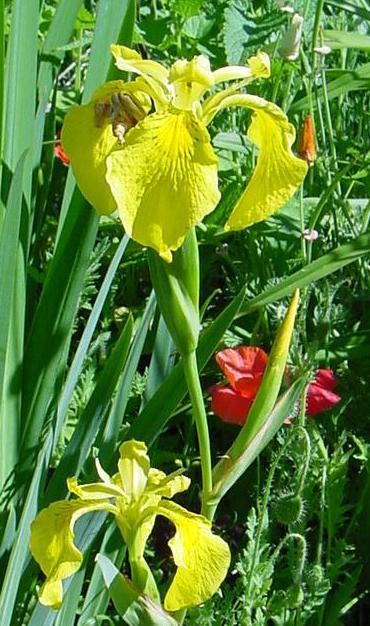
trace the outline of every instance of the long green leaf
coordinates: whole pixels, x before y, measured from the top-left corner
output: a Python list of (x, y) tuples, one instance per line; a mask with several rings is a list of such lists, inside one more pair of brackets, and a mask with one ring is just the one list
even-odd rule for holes
[(84, 360), (109, 290), (117, 270), (128, 242), (128, 237), (124, 236), (119, 244), (105, 276), (96, 299), (83, 333), (80, 340), (75, 354), (73, 360), (69, 369), (67, 378), (58, 404), (56, 424), (54, 431), (54, 446), (56, 445), (68, 408), (70, 402), (81, 371)]
[(22, 208), (22, 186), (26, 153), (24, 152), (18, 163), (13, 177), (8, 200), (8, 204), (0, 236), (0, 291), (2, 302), (0, 309), (0, 490), (18, 460), (19, 438), (20, 425), (18, 416), (13, 416), (8, 412), (7, 397), (9, 390), (6, 385), (7, 381), (6, 370), (14, 372), (9, 362), (9, 356), (7, 352), (11, 319), (14, 309), (14, 303), (17, 293), (14, 288), (17, 274), (17, 261), (20, 257), (19, 244), (19, 236)]
[(227, 453), (214, 469), (214, 490), (215, 498), (219, 501), (235, 483), (254, 461), (260, 453), (269, 443), (285, 420), (291, 413), (295, 405), (307, 382), (306, 378), (300, 378), (283, 394), (267, 417), (257, 433), (252, 434), (248, 442), (245, 447), (243, 454), (232, 462)]
[(354, 48), (367, 51), (370, 51), (370, 37), (356, 32), (352, 32), (336, 30), (323, 30), (324, 44), (329, 46), (331, 49)]
[[(31, 146), (32, 132), (36, 100), (36, 79), (38, 44), (39, 0), (13, 0), (10, 34), (7, 53), (6, 66), (6, 109), (4, 123), (5, 130), (4, 137), (4, 161), (9, 168), (13, 170), (23, 151)], [(29, 187), (31, 183), (30, 177), (28, 181)]]
[(155, 312), (156, 302), (153, 291), (148, 301), (144, 313), (132, 344), (126, 364), (121, 376), (121, 379), (117, 394), (104, 429), (99, 446), (100, 450), (100, 457), (103, 463), (109, 470), (112, 466), (112, 453), (115, 449), (127, 405), (132, 384), (142, 352), (146, 337)]
[[(327, 88), (328, 99), (330, 100), (343, 95), (351, 91), (369, 89), (370, 85), (370, 63), (368, 63), (355, 70), (343, 70), (340, 77), (328, 81)], [(311, 103), (310, 99), (307, 96), (294, 102), (289, 109), (289, 113), (296, 113), (308, 109)], [(323, 88), (317, 89), (317, 99), (322, 101), (324, 95)], [(312, 105), (317, 108), (317, 101), (315, 98)]]

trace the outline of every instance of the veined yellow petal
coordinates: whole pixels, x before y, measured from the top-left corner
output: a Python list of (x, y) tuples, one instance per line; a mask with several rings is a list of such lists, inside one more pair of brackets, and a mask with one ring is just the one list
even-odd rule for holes
[(173, 502), (165, 501), (158, 506), (158, 511), (172, 521), (176, 528), (176, 533), (169, 543), (177, 569), (175, 576), (164, 600), (164, 606), (166, 610), (175, 611), (200, 604), (212, 596), (220, 586), (226, 575), (230, 564), (230, 551), (228, 546), (222, 538), (212, 533), (210, 522), (202, 516), (189, 512)]
[(115, 201), (105, 177), (106, 173), (106, 157), (117, 143), (117, 139), (113, 134), (111, 125), (106, 121), (99, 126), (96, 125), (95, 103), (91, 102), (82, 106), (73, 106), (68, 112), (65, 118), (61, 135), (61, 143), (71, 162), (72, 169), (76, 179), (78, 186), (85, 197), (94, 207), (99, 214), (111, 214), (116, 208)]
[(218, 110), (231, 106), (244, 106), (250, 108), (254, 111), (252, 122), (248, 131), (248, 138), (260, 148), (257, 164), (251, 179), (246, 189), (239, 199), (230, 216), (225, 226), (225, 230), (236, 229), (242, 229), (265, 219), (273, 214), (289, 200), (303, 180), (307, 171), (307, 164), (292, 153), (291, 147), (295, 137), (294, 129), (281, 109), (276, 105), (256, 96), (240, 94), (227, 97), (220, 103)]
[(30, 549), (33, 556), (40, 566), (47, 578), (39, 593), (39, 599), (41, 603), (55, 609), (59, 608), (62, 602), (63, 594), (62, 580), (69, 577), (79, 569), (82, 562), (82, 554), (73, 543), (74, 535), (74, 525), (78, 518), (86, 513), (101, 510), (112, 510), (109, 501), (101, 502), (76, 501), (60, 501), (53, 503), (47, 508), (41, 511), (31, 525)]
[(117, 204), (120, 216), (126, 231), (133, 239), (144, 245), (152, 247), (167, 261), (171, 261), (173, 251), (180, 247), (188, 231), (214, 209), (219, 199), (217, 180), (217, 159), (210, 144), (208, 132), (190, 112), (161, 114), (156, 113), (148, 116), (127, 134), (126, 141), (123, 149), (115, 151), (107, 158), (107, 179)]
[(61, 135), (62, 146), (70, 159), (72, 168), (79, 188), (88, 201), (92, 204), (99, 214), (111, 214), (116, 208), (116, 204), (106, 180), (106, 157), (117, 144), (117, 138), (113, 133), (111, 121), (109, 118), (110, 100), (113, 94), (122, 93), (134, 93), (144, 111), (148, 111), (150, 107), (150, 102), (147, 95), (139, 90), (144, 84), (138, 80), (132, 83), (125, 83), (121, 81), (114, 81), (106, 83), (95, 92), (89, 104), (71, 107), (65, 118)]

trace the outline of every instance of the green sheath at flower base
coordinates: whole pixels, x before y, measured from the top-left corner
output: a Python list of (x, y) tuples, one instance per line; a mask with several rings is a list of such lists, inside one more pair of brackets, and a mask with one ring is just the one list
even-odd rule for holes
[(160, 310), (177, 348), (181, 355), (188, 354), (196, 349), (198, 341), (200, 323), (199, 318), (199, 256), (196, 235), (193, 228), (186, 238), (182, 247), (174, 253), (172, 263), (168, 264), (164, 261), (154, 252), (149, 252), (149, 262), (151, 277)]
[(100, 482), (80, 486), (75, 478), (68, 479), (68, 488), (78, 498), (53, 503), (47, 508), (41, 511), (31, 526), (30, 550), (46, 576), (46, 580), (39, 593), (40, 603), (56, 609), (61, 606), (63, 595), (62, 581), (76, 572), (82, 564), (82, 554), (74, 544), (74, 524), (81, 515), (97, 511), (106, 511), (113, 514), (128, 549), (132, 579), (139, 591), (152, 597), (156, 601), (160, 600), (154, 579), (144, 556), (145, 547), (158, 513), (173, 521), (176, 531), (169, 543), (177, 570), (164, 600), (166, 610), (175, 611), (196, 605), (206, 600), (215, 593), (225, 577), (230, 563), (230, 552), (226, 542), (212, 533), (210, 523), (203, 516), (191, 513), (170, 500), (174, 495), (187, 489), (190, 483), (189, 479), (176, 472), (167, 476), (161, 471), (151, 467), (145, 443), (132, 440), (121, 444), (117, 473), (111, 477), (101, 467), (97, 460), (97, 466)]
[[(73, 108), (66, 116), (62, 134), (62, 144), (70, 159), (77, 182), (87, 199), (103, 214), (117, 209), (127, 234), (143, 245), (154, 248), (165, 261), (170, 262), (173, 254), (183, 243), (188, 232), (216, 207), (220, 197), (217, 170), (218, 160), (213, 150), (207, 127), (218, 112), (227, 107), (239, 106), (249, 108), (253, 113), (248, 137), (259, 149), (256, 168), (246, 189), (234, 208), (226, 224), (226, 229), (242, 229), (271, 215), (287, 202), (302, 181), (307, 171), (307, 164), (292, 153), (291, 148), (294, 137), (294, 130), (283, 111), (276, 105), (258, 97), (240, 92), (241, 87), (256, 79), (267, 79), (271, 73), (268, 55), (260, 52), (249, 60), (247, 66), (228, 66), (212, 71), (208, 58), (202, 54), (188, 61), (181, 58), (168, 69), (156, 62), (142, 58), (137, 52), (123, 46), (113, 45), (112, 50), (118, 68), (125, 72), (136, 73), (139, 77), (133, 82), (114, 81), (103, 86), (88, 105)], [(232, 86), (207, 95), (217, 84), (235, 80)]]

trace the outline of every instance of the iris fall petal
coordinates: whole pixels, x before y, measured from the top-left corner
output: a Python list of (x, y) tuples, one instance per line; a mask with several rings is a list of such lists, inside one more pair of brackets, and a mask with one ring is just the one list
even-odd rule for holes
[(222, 538), (212, 533), (211, 524), (205, 517), (189, 512), (173, 502), (161, 502), (160, 513), (172, 521), (176, 528), (176, 533), (169, 543), (177, 569), (175, 576), (164, 600), (164, 608), (169, 611), (174, 611), (200, 604), (212, 596), (218, 589), (225, 577), (230, 564), (230, 551), (228, 546)]
[(180, 247), (188, 231), (214, 209), (219, 199), (217, 179), (217, 159), (210, 144), (208, 132), (190, 112), (161, 114), (157, 113), (148, 116), (127, 134), (124, 148), (113, 152), (107, 159), (107, 180), (116, 202), (126, 232), (139, 243), (152, 247), (167, 261), (171, 261), (173, 251)]

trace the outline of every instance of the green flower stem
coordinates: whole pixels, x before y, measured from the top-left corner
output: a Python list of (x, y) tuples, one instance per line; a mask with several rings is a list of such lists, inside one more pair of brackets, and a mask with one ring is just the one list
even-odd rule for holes
[(210, 445), (209, 434), (207, 419), (200, 382), (196, 357), (196, 351), (191, 352), (182, 356), (185, 376), (192, 405), (197, 431), (201, 463), (202, 479), (202, 506), (201, 511), (204, 516), (211, 520), (209, 500), (212, 489), (212, 469)]

